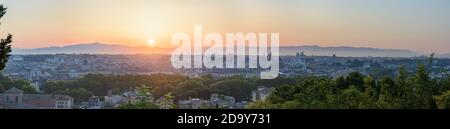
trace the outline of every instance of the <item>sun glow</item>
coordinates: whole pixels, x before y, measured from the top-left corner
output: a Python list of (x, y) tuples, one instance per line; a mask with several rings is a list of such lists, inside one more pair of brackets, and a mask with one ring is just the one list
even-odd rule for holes
[(154, 45), (155, 44), (155, 40), (153, 39), (149, 39), (148, 42), (149, 45)]

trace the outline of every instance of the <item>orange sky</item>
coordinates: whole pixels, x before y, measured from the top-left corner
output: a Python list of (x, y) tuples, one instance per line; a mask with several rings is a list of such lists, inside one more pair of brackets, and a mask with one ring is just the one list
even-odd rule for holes
[(191, 0), (167, 0), (163, 1), (155, 0), (19, 0), (3, 0), (2, 3), (9, 7), (9, 11), (2, 21), (0, 28), (2, 36), (7, 32), (14, 34), (14, 48), (31, 48), (53, 46), (62, 46), (72, 44), (97, 42), (135, 46), (147, 45), (148, 39), (156, 39), (156, 47), (169, 47), (170, 37), (177, 32), (192, 33), (194, 24), (202, 24), (205, 32), (218, 32), (223, 34), (227, 32), (257, 32), (280, 33), (281, 45), (310, 45), (333, 46), (346, 46), (406, 49), (426, 53), (432, 52), (445, 53), (450, 53), (450, 14), (450, 1), (446, 0), (320, 0), (244, 0), (211, 1)]

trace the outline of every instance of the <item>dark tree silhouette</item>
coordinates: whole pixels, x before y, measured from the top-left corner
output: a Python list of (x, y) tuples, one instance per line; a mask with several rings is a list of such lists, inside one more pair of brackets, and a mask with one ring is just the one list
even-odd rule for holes
[[(8, 35), (5, 39), (1, 39), (0, 46), (0, 71), (4, 69), (7, 62), (10, 56), (11, 50), (12, 36), (13, 35), (9, 34)], [(7, 8), (6, 8), (2, 5), (0, 5), (0, 19), (5, 15)]]

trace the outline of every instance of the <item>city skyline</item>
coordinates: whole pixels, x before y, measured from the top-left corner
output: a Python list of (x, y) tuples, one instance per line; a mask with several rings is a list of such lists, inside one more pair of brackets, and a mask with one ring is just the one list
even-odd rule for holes
[(203, 24), (206, 33), (211, 32), (218, 32), (222, 34), (229, 32), (280, 32), (280, 42), (282, 46), (300, 46), (307, 45), (364, 47), (411, 50), (422, 53), (436, 52), (440, 54), (446, 54), (450, 48), (450, 39), (447, 35), (450, 31), (450, 16), (445, 13), (450, 11), (450, 0), (433, 0), (429, 1), (417, 0), (401, 0), (393, 1), (389, 0), (369, 1), (347, 0), (342, 1), (326, 0), (306, 0), (277, 2), (269, 0), (253, 1), (205, 1), (191, 0), (182, 2), (174, 0), (169, 1), (135, 0), (125, 2), (117, 0), (98, 0), (94, 1), (86, 0), (42, 0), (38, 1), (20, 0), (5, 0), (1, 1), (8, 8), (8, 12), (5, 16), (0, 27), (1, 35), (11, 32), (14, 36), (13, 48), (36, 48), (54, 46), (64, 46), (83, 43), (92, 43), (97, 42), (133, 46), (140, 46), (147, 45), (151, 40), (154, 47), (170, 47), (170, 37), (176, 32), (192, 32), (193, 24)]

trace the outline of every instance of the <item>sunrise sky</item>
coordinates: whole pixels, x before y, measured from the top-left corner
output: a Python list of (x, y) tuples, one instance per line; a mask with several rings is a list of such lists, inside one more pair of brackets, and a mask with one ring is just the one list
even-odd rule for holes
[(275, 32), (280, 33), (281, 45), (307, 45), (368, 47), (406, 49), (424, 53), (436, 52), (441, 53), (450, 53), (450, 0), (0, 0), (0, 2), (9, 8), (7, 15), (1, 20), (0, 33), (4, 38), (6, 33), (15, 34), (13, 48), (30, 48), (54, 46), (61, 46), (73, 44), (98, 42), (110, 44), (120, 44), (134, 46), (148, 45), (148, 40), (154, 40), (154, 47), (169, 47), (170, 37), (177, 32), (192, 33), (194, 24), (202, 24), (205, 32), (217, 32), (221, 33), (230, 32)]

